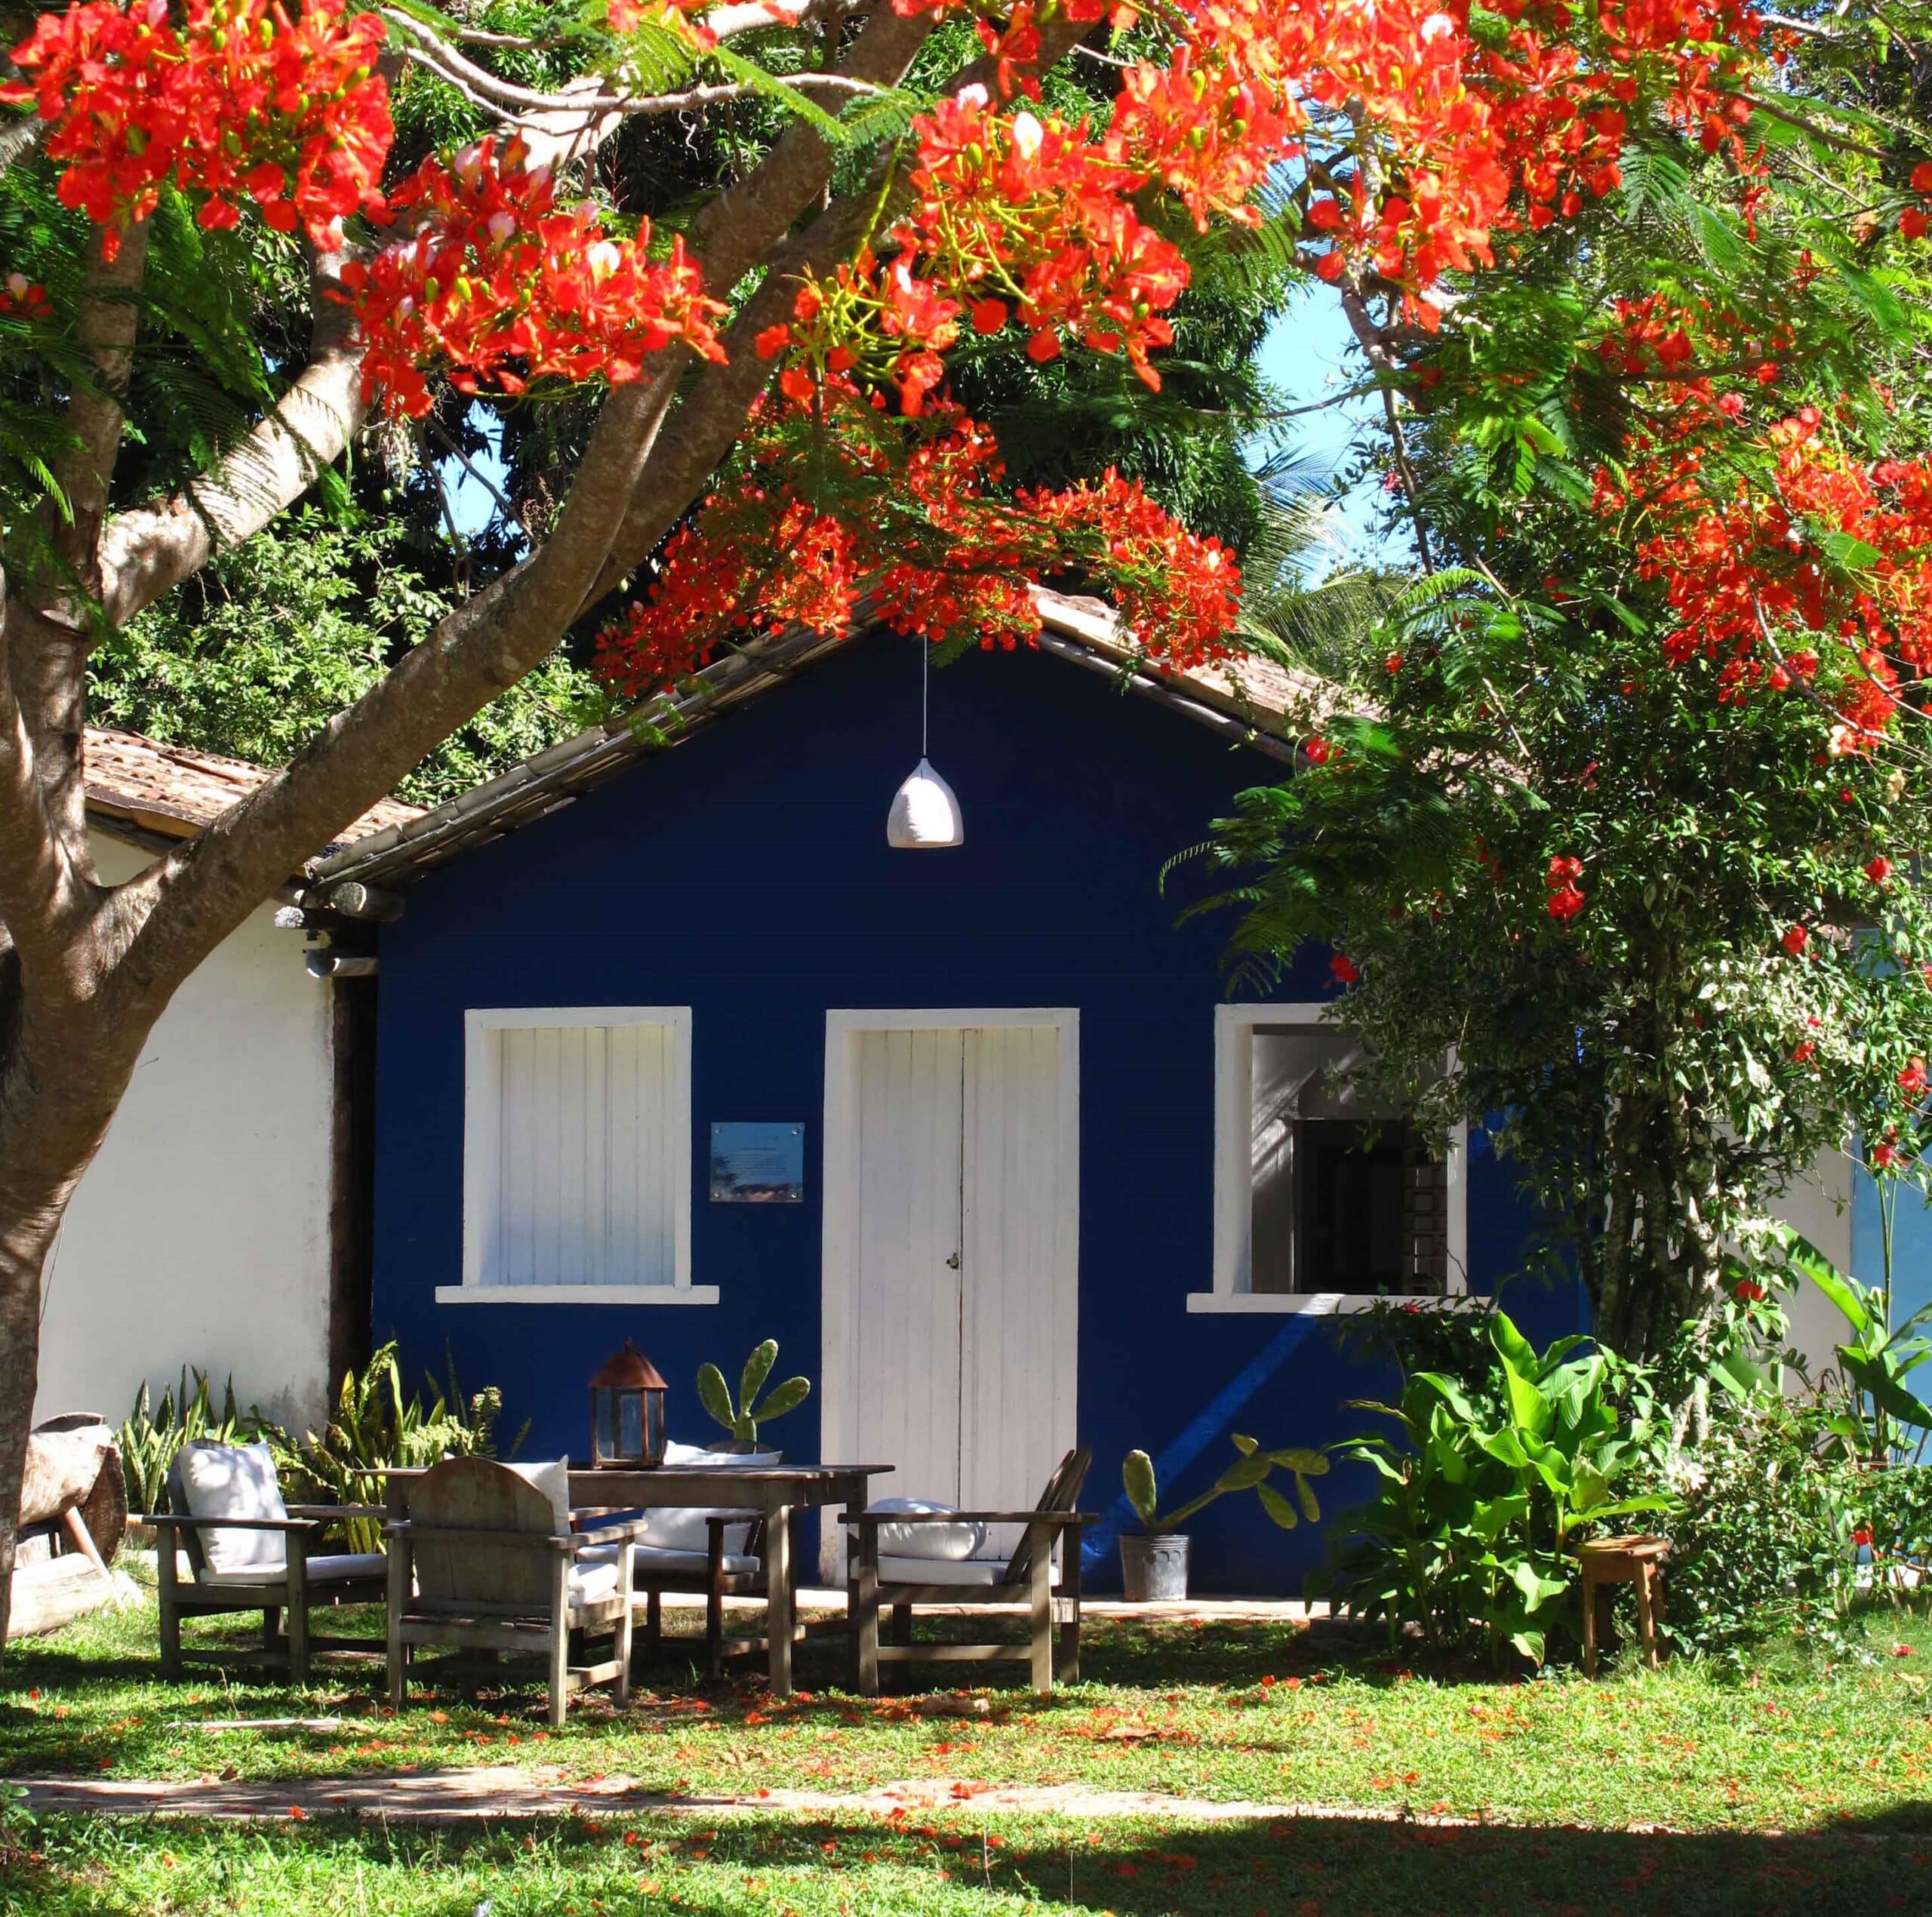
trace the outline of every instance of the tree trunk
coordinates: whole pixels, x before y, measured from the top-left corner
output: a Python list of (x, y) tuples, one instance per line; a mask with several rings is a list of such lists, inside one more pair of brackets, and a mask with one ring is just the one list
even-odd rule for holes
[(20, 1494), (37, 1388), (43, 1273), (72, 1194), (100, 1146), (142, 1048), (166, 999), (131, 1009), (125, 999), (96, 1000), (87, 1011), (49, 1025), (22, 1016), (8, 957), (0, 956), (0, 1660), (4, 1658), (10, 1614)]

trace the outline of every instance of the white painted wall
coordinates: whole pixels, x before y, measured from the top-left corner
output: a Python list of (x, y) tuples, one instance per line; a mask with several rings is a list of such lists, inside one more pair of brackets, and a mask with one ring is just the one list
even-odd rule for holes
[[(56, 1250), (43, 1311), (38, 1417), (87, 1409), (118, 1423), (145, 1380), (158, 1391), (187, 1364), (208, 1372), (217, 1392), (232, 1374), (238, 1397), (299, 1429), (318, 1419), (326, 1393), (331, 1087), (327, 989), (305, 971), (299, 937), (274, 930), (267, 907), (258, 910), (189, 977), (155, 1026), (103, 1147), (74, 1196)], [(115, 883), (143, 867), (148, 856), (97, 833), (93, 851), (103, 878)]]
[[(1852, 1270), (1851, 1169), (1845, 1155), (1835, 1149), (1821, 1152), (1804, 1178), (1789, 1189), (1770, 1208), (1774, 1216), (1801, 1232), (1842, 1272)], [(1837, 1362), (1833, 1346), (1846, 1336), (1843, 1319), (1807, 1280), (1786, 1301), (1792, 1343), (1807, 1359), (1814, 1374)]]

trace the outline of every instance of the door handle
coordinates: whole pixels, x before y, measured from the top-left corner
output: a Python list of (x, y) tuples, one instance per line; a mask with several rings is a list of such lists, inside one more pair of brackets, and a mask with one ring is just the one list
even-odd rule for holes
[(946, 1259), (946, 1263), (949, 1269), (957, 1271), (961, 1268), (961, 1258), (959, 1254), (955, 1252)]

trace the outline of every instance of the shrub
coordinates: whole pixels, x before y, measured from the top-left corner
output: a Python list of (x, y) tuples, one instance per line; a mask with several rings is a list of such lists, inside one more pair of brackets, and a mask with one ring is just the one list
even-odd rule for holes
[(243, 1444), (263, 1436), (282, 1436), (252, 1405), (244, 1411), (237, 1404), (232, 1377), (226, 1382), (220, 1414), (214, 1409), (208, 1377), (199, 1370), (183, 1371), (177, 1386), (164, 1388), (158, 1407), (152, 1405), (149, 1386), (144, 1383), (116, 1439), (131, 1509), (140, 1514), (171, 1512), (168, 1478), (174, 1461), (183, 1445), (202, 1440)]
[[(376, 1351), (360, 1378), (352, 1371), (344, 1374), (333, 1418), (320, 1436), (311, 1431), (296, 1445), (279, 1431), (272, 1434), (279, 1469), (299, 1500), (380, 1506), (384, 1501), (384, 1469), (426, 1466), (450, 1456), (495, 1455), (494, 1428), (501, 1413), (501, 1392), (493, 1386), (465, 1400), (451, 1370), (446, 1392), (427, 1378), (428, 1402), (418, 1393), (404, 1396), (396, 1346), (390, 1342)], [(380, 1523), (374, 1519), (357, 1518), (345, 1525), (351, 1550), (371, 1551), (380, 1546)], [(526, 1423), (508, 1449), (514, 1455), (528, 1428)]]
[(1322, 1586), (1348, 1611), (1385, 1622), (1392, 1636), (1411, 1625), (1438, 1651), (1545, 1660), (1553, 1632), (1570, 1628), (1577, 1567), (1570, 1550), (1598, 1522), (1667, 1506), (1667, 1495), (1627, 1485), (1647, 1466), (1649, 1453), (1641, 1437), (1632, 1434), (1615, 1392), (1617, 1374), (1601, 1352), (1578, 1355), (1583, 1339), (1561, 1338), (1540, 1355), (1500, 1310), (1487, 1324), (1491, 1360), (1486, 1392), (1472, 1393), (1445, 1373), (1418, 1371), (1408, 1378), (1398, 1405), (1362, 1404), (1396, 1427), (1356, 1439), (1340, 1448), (1380, 1474), (1381, 1495), (1356, 1517)]

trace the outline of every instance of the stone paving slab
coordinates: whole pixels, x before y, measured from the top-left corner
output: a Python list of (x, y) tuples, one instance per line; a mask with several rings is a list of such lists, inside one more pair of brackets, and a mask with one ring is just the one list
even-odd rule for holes
[(554, 1769), (495, 1767), (260, 1781), (213, 1778), (175, 1782), (104, 1777), (21, 1779), (35, 1813), (272, 1823), (337, 1814), (399, 1822), (459, 1823), (478, 1820), (574, 1816), (595, 1818), (656, 1814), (710, 1817), (769, 1814), (878, 1819), (964, 1809), (1005, 1814), (1050, 1814), (1086, 1819), (1230, 1822), (1345, 1818), (1457, 1826), (1476, 1821), (1384, 1808), (1354, 1808), (1247, 1801), (1219, 1801), (1067, 1786), (991, 1786), (967, 1780), (925, 1779), (882, 1784), (861, 1794), (780, 1789), (741, 1795), (677, 1794), (650, 1790), (623, 1775), (573, 1782)]

